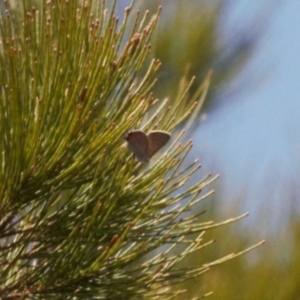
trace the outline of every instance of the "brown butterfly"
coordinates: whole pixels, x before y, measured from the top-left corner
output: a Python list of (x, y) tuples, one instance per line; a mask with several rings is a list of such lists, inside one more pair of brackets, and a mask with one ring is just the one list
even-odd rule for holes
[(150, 158), (168, 142), (171, 137), (169, 133), (162, 131), (151, 131), (147, 136), (143, 131), (139, 130), (134, 130), (128, 132), (125, 137), (127, 144), (128, 149), (132, 151), (135, 155), (137, 160), (144, 162), (148, 162)]

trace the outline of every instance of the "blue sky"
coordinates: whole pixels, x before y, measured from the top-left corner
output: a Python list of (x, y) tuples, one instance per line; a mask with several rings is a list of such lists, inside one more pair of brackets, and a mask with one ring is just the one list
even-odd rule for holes
[[(263, 28), (260, 39), (250, 63), (239, 79), (238, 85), (242, 82), (240, 92), (230, 94), (231, 100), (216, 108), (208, 114), (206, 119), (199, 127), (193, 136), (194, 147), (191, 154), (192, 159), (199, 158), (203, 168), (203, 173), (212, 172), (221, 176), (216, 187), (216, 193), (221, 203), (220, 207), (224, 218), (232, 216), (232, 212), (224, 213), (224, 209), (231, 209), (233, 204), (239, 214), (248, 211), (250, 215), (245, 223), (255, 224), (258, 220), (263, 223), (262, 234), (277, 223), (278, 217), (282, 220), (289, 218), (291, 211), (299, 213), (300, 188), (298, 184), (300, 165), (300, 58), (300, 5), (299, 0), (226, 0), (230, 4), (224, 12), (220, 32), (229, 43), (235, 34), (242, 34), (240, 29), (248, 27), (255, 30)], [(119, 1), (118, 11), (122, 16), (124, 6), (129, 5), (130, 0)], [(164, 4), (163, 0), (157, 0), (157, 4)], [(235, 87), (236, 81), (229, 89)]]
[[(207, 116), (206, 120), (202, 123), (193, 137), (195, 145), (192, 155), (199, 158), (206, 171), (210, 170), (221, 175), (216, 193), (225, 207), (229, 207), (234, 201), (239, 200), (238, 210), (242, 212), (249, 211), (253, 220), (263, 216), (266, 227), (273, 226), (279, 216), (282, 219), (288, 217), (291, 209), (300, 212), (299, 207), (300, 186), (298, 182), (300, 166), (300, 66), (300, 5), (299, 0), (289, 0), (278, 4), (276, 9), (272, 9), (270, 20), (250, 64), (243, 73), (245, 89), (235, 95), (231, 101), (225, 105), (218, 107)], [(258, 1), (245, 1), (239, 0), (226, 11), (226, 24), (224, 32), (229, 32), (250, 20), (261, 14)]]

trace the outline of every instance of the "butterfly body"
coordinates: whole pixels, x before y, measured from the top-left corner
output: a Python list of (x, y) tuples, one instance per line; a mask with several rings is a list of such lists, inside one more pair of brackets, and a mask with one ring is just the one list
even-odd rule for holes
[(166, 132), (162, 131), (151, 131), (147, 136), (143, 131), (139, 130), (134, 130), (128, 132), (125, 137), (127, 144), (128, 149), (132, 151), (135, 155), (137, 159), (142, 162), (148, 162), (151, 157), (158, 151), (168, 142), (170, 138), (170, 134)]

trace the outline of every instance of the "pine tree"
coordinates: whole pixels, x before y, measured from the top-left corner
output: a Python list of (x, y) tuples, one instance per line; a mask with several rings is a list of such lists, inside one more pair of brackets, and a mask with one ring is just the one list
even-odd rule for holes
[[(203, 194), (202, 190), (214, 180), (209, 174), (194, 184), (187, 184), (199, 169), (198, 161), (186, 166), (184, 161), (192, 145), (191, 141), (181, 142), (185, 131), (177, 129), (183, 124), (187, 128), (200, 108), (209, 84), (209, 75), (193, 96), (187, 94), (192, 80), (172, 103), (156, 99), (151, 91), (155, 82), (154, 76), (161, 63), (157, 60), (147, 60), (150, 52), (151, 35), (157, 23), (159, 11), (150, 17), (148, 12), (132, 14), (132, 6), (127, 8), (121, 23), (114, 14), (115, 1), (108, 11), (104, 2), (94, 1), (25, 0), (21, 1), (4, 1), (5, 10), (1, 17), (0, 83), (1, 87), (0, 115), (1, 155), (0, 189), (1, 193), (0, 220), (1, 259), (0, 284), (1, 299), (173, 299), (180, 291), (170, 288), (173, 284), (187, 280), (208, 270), (209, 265), (178, 268), (178, 263), (190, 253), (212, 242), (203, 242), (203, 232), (221, 224), (199, 223), (197, 214), (188, 214), (193, 206), (209, 196), (211, 192)], [(171, 142), (147, 164), (138, 162), (125, 146), (124, 136), (129, 130), (138, 128), (147, 132), (156, 129), (168, 131), (172, 136)], [(179, 255), (172, 255), (172, 248), (186, 244), (185, 250)], [(192, 96), (201, 100), (190, 105)], [(131, 14), (135, 18), (130, 22)]]

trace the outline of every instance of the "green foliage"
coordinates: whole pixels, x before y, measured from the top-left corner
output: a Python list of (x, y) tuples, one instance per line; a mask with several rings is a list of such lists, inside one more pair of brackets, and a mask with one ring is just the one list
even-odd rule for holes
[[(159, 82), (155, 87), (155, 92), (163, 97), (175, 97), (177, 90), (173, 88), (181, 78), (183, 73), (188, 74), (196, 75), (196, 85), (189, 90), (193, 94), (197, 85), (201, 83), (209, 70), (213, 69), (214, 74), (212, 78), (212, 83), (201, 112), (208, 110), (216, 103), (216, 98), (222, 95), (222, 102), (229, 100), (221, 94), (227, 86), (235, 80), (246, 65), (253, 52), (255, 42), (255, 34), (251, 32), (252, 28), (247, 28), (243, 34), (236, 34), (235, 38), (227, 42), (222, 41), (220, 30), (222, 26), (221, 13), (228, 3), (220, 0), (205, 1), (197, 0), (165, 0), (163, 3), (162, 16), (159, 28), (154, 38), (155, 42), (154, 55), (164, 62), (158, 73)], [(156, 6), (151, 2), (144, 1), (144, 7)], [(239, 29), (242, 30), (243, 26)]]
[[(197, 287), (190, 282), (183, 286), (189, 291), (187, 298), (192, 295), (202, 293), (203, 291), (216, 286), (212, 299), (223, 299), (227, 300), (236, 299), (250, 300), (254, 299), (279, 300), (298, 300), (300, 291), (299, 287), (300, 281), (299, 275), (300, 261), (299, 249), (300, 245), (300, 229), (298, 216), (290, 219), (289, 227), (282, 232), (275, 231), (274, 236), (269, 235), (264, 246), (246, 256), (242, 256), (236, 259), (228, 261), (217, 268), (212, 269), (206, 274), (204, 278), (198, 279), (202, 284)], [(247, 231), (242, 232), (237, 228), (226, 232), (226, 242), (223, 237), (224, 234), (221, 229), (213, 232), (213, 236), (219, 241), (222, 241), (222, 245), (225, 249), (246, 247), (259, 233), (259, 223), (256, 229), (251, 233)], [(201, 261), (210, 260), (217, 255), (223, 255), (217, 252), (219, 247), (213, 247), (210, 252), (206, 249), (201, 251)], [(188, 259), (200, 258), (196, 253)], [(183, 297), (179, 299), (187, 299)]]
[[(161, 62), (153, 59), (144, 73), (141, 69), (150, 50), (149, 40), (158, 20), (159, 11), (152, 16), (136, 14), (133, 24), (128, 25), (128, 17), (132, 8), (127, 8), (121, 24), (114, 15), (114, 3), (111, 10), (105, 10), (105, 3), (98, 1), (25, 1), (5, 1), (5, 12), (1, 17), (0, 88), (0, 130), (1, 134), (0, 147), (1, 162), (0, 181), (1, 204), (0, 231), (1, 249), (0, 295), (5, 299), (160, 299), (170, 299), (182, 292), (169, 286), (201, 274), (208, 269), (209, 264), (184, 268), (178, 267), (180, 261), (189, 254), (207, 245), (202, 239), (204, 231), (221, 224), (200, 222), (196, 215), (187, 214), (195, 204), (206, 198), (210, 193), (202, 195), (201, 191), (215, 179), (207, 175), (194, 184), (188, 184), (189, 179), (200, 169), (197, 161), (187, 166), (182, 164), (192, 145), (190, 141), (180, 143), (184, 133), (176, 130), (179, 124), (193, 116), (201, 108), (198, 103), (191, 102), (187, 92), (190, 84), (186, 84), (172, 104), (155, 100), (151, 91), (155, 82), (154, 75)], [(129, 129), (140, 128), (147, 131), (157, 128), (172, 132), (173, 139), (164, 155), (155, 157), (149, 165), (138, 164), (124, 146), (123, 136)], [(202, 103), (209, 81), (209, 76), (195, 93)], [(185, 245), (186, 249), (176, 256), (170, 252), (176, 245)]]

